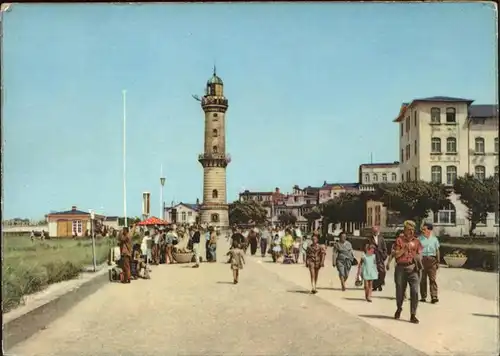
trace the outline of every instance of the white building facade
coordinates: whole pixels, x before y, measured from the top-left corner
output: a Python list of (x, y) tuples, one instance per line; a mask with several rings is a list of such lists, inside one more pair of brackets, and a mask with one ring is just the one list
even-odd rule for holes
[[(394, 120), (399, 126), (399, 135), (400, 181), (420, 180), (437, 182), (452, 186), (456, 178), (468, 174), (475, 174), (479, 179), (498, 174), (498, 155), (499, 151), (498, 134), (498, 105), (472, 105), (473, 100), (447, 97), (430, 97), (432, 98), (416, 99), (408, 104), (403, 104), (398, 117)], [(450, 198), (453, 204), (441, 211), (434, 213), (427, 219), (433, 223), (441, 234), (460, 236), (468, 233), (469, 225), (467, 218), (467, 209), (454, 193)], [(491, 236), (498, 235), (499, 223), (498, 212), (489, 214), (487, 221), (477, 227), (476, 234)]]
[(169, 222), (173, 222), (177, 224), (193, 224), (199, 222), (199, 204), (194, 204), (180, 203), (170, 207), (165, 207), (163, 219)]
[(370, 191), (374, 190), (373, 185), (381, 183), (399, 183), (401, 180), (400, 166), (398, 161), (390, 163), (377, 163), (361, 164), (358, 169), (359, 189), (361, 191)]

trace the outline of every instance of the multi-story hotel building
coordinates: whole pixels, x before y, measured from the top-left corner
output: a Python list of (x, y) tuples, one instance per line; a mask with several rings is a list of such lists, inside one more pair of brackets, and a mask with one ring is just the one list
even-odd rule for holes
[[(457, 177), (472, 173), (479, 179), (498, 174), (499, 134), (498, 105), (472, 105), (473, 100), (448, 97), (430, 97), (411, 101), (403, 104), (395, 121), (399, 126), (400, 181), (420, 180), (438, 182), (451, 186)], [(429, 219), (440, 229), (441, 233), (459, 236), (467, 234), (469, 223), (466, 218), (468, 210), (453, 193), (449, 199), (454, 203), (439, 212), (434, 212)], [(490, 215), (485, 223), (478, 226), (475, 233), (489, 235), (498, 234), (498, 212)]]

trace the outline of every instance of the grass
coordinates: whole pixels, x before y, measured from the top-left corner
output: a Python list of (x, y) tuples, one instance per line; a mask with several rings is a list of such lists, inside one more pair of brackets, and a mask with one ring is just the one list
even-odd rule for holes
[[(24, 303), (24, 296), (40, 291), (50, 284), (76, 278), (85, 266), (92, 266), (92, 244), (90, 240), (80, 240), (54, 239), (42, 241), (36, 240), (32, 242), (28, 236), (11, 236), (3, 238), (2, 299), (2, 312), (7, 312)], [(96, 240), (96, 255), (97, 265), (107, 261), (110, 247), (116, 245), (115, 240), (107, 239)]]

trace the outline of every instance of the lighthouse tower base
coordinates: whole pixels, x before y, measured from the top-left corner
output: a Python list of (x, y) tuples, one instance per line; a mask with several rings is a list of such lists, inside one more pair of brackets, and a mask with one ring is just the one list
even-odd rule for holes
[(215, 227), (217, 227), (221, 230), (225, 230), (229, 228), (228, 204), (203, 204), (200, 208), (200, 222), (204, 225), (209, 225)]

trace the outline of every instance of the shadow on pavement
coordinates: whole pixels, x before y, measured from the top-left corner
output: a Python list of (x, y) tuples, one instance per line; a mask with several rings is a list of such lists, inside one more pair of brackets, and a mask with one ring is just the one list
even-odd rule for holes
[(372, 298), (382, 299), (391, 300), (396, 300), (396, 298), (395, 297), (385, 296), (380, 296), (372, 295)]
[(472, 313), (472, 315), (482, 317), (496, 318), (500, 318), (499, 317), (498, 315), (486, 314), (476, 313)]
[(220, 284), (229, 284), (233, 285), (235, 283), (228, 281), (218, 281), (215, 283)]
[[(318, 290), (327, 290), (338, 291), (342, 291), (342, 289), (341, 288), (333, 287), (317, 287)], [(358, 290), (362, 291), (364, 289), (358, 288), (349, 288), (349, 287), (345, 289), (348, 290)]]
[(366, 302), (366, 299), (364, 298), (358, 297), (360, 298), (347, 297), (342, 298), (345, 300), (356, 301), (361, 301)]
[(379, 319), (389, 319), (397, 321), (402, 321), (400, 320), (394, 319), (394, 317), (393, 316), (385, 315), (375, 315), (367, 314), (369, 315), (362, 314), (357, 316), (364, 318)]
[(306, 294), (311, 294), (311, 292), (307, 290), (288, 290), (287, 292), (291, 293)]

